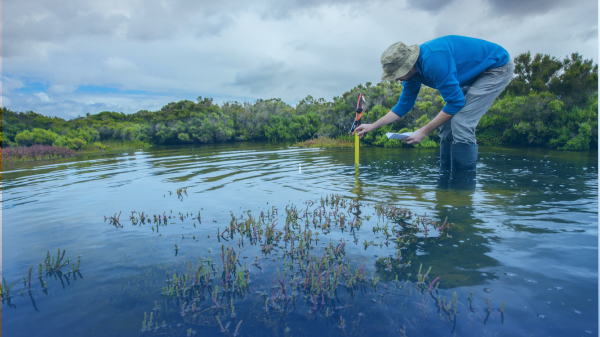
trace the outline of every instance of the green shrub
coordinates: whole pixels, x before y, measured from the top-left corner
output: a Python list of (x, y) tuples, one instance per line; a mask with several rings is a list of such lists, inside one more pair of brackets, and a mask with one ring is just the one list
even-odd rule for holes
[(50, 130), (46, 130), (38, 128), (34, 128), (32, 131), (26, 130), (20, 133), (15, 136), (15, 141), (18, 145), (23, 146), (30, 146), (34, 144), (46, 145), (50, 145), (54, 142), (58, 135)]
[(591, 132), (592, 126), (588, 123), (580, 123), (579, 125), (578, 134), (573, 138), (569, 139), (563, 147), (560, 147), (560, 149), (573, 150), (581, 151), (582, 150), (589, 150), (590, 146), (590, 142), (592, 134)]
[(78, 150), (86, 146), (87, 143), (84, 139), (80, 138), (70, 138), (66, 136), (59, 136), (55, 141), (53, 144), (55, 146), (66, 147), (73, 150)]

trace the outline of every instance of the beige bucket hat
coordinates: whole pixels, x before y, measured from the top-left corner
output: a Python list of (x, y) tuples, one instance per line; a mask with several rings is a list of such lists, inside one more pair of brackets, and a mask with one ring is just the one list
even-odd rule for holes
[(381, 79), (383, 81), (392, 81), (407, 74), (416, 62), (419, 55), (419, 46), (417, 45), (408, 46), (401, 42), (397, 42), (388, 47), (383, 53), (381, 57), (381, 64), (383, 69), (383, 73)]

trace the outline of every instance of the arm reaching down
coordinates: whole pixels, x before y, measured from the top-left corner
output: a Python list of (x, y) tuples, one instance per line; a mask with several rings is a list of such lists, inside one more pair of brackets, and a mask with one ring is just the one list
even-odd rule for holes
[(361, 139), (364, 135), (364, 134), (377, 128), (391, 123), (399, 119), (400, 117), (395, 113), (391, 111), (389, 111), (386, 115), (382, 117), (374, 123), (372, 124), (362, 124), (355, 129), (355, 133), (356, 131)]
[[(412, 135), (404, 139), (405, 142), (412, 145), (420, 143), (425, 137), (435, 129), (439, 127), (450, 119), (454, 115), (446, 113), (442, 110), (435, 118), (422, 128), (412, 133)], [(362, 139), (365, 133), (369, 132), (379, 127), (392, 123), (400, 118), (396, 113), (390, 111), (384, 116), (372, 124), (363, 124), (357, 127), (355, 130)]]
[(422, 128), (414, 132), (408, 137), (402, 140), (407, 143), (412, 145), (420, 143), (430, 132), (439, 127), (450, 119), (453, 115), (447, 113), (442, 110), (435, 118)]

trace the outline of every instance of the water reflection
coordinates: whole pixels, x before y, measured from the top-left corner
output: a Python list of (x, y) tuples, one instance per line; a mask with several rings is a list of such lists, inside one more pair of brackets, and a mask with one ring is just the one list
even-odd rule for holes
[(498, 261), (488, 256), (491, 249), (487, 246), (488, 241), (484, 236), (480, 235), (482, 231), (486, 231), (482, 220), (474, 215), (474, 196), (476, 192), (476, 171), (442, 171), (439, 175), (434, 208), (441, 218), (446, 218), (450, 221), (456, 223), (457, 229), (453, 234), (451, 246), (443, 247), (431, 247), (433, 256), (445, 256), (444, 262), (435, 265), (440, 268), (442, 279), (447, 280), (446, 286), (451, 287), (462, 285), (477, 285), (482, 284), (493, 276), (480, 271), (498, 265)]
[(438, 181), (438, 189), (448, 189), (470, 191), (475, 191), (477, 180), (477, 176), (476, 171), (440, 171)]
[[(54, 292), (50, 293), (49, 290), (53, 290), (54, 286), (48, 285), (47, 281), (54, 279), (54, 281), (60, 281), (62, 289), (66, 290), (68, 286), (71, 286), (71, 282), (83, 279), (83, 276), (80, 270), (71, 271), (63, 273), (60, 270), (56, 271), (50, 271), (43, 274), (45, 275), (40, 274), (38, 278), (39, 284), (39, 288), (31, 287), (32, 283), (30, 278), (27, 282), (24, 277), (23, 286), (17, 294), (17, 289), (14, 289), (13, 284), (8, 285), (4, 279), (3, 295), (2, 298), (2, 304), (6, 304), (10, 308), (17, 309), (17, 306), (12, 301), (20, 296), (22, 299), (26, 295), (28, 295), (33, 308), (36, 312), (40, 312), (37, 306), (33, 295), (42, 293), (45, 297), (54, 295)], [(8, 292), (5, 291), (7, 290), (12, 291), (12, 295)], [(20, 283), (15, 285), (18, 286)]]
[[(403, 256), (413, 262), (403, 275), (414, 281), (420, 264), (433, 267), (429, 278), (441, 277), (440, 293), (427, 301), (448, 300), (457, 292), (459, 308), (456, 326), (452, 317), (444, 317), (443, 331), (476, 335), (497, 333), (503, 317), (496, 312), (507, 299), (505, 335), (546, 334), (551, 331), (566, 335), (572, 331), (593, 330), (597, 317), (597, 156), (540, 150), (483, 149), (476, 177), (440, 177), (436, 151), (371, 148), (361, 156), (363, 165), (355, 168), (352, 151), (328, 150), (301, 150), (250, 144), (242, 146), (217, 145), (199, 149), (163, 149), (70, 162), (62, 161), (37, 167), (27, 164), (6, 168), (3, 173), (4, 249), (4, 278), (18, 281), (24, 265), (31, 265), (31, 255), (22, 247), (31, 247), (33, 254), (58, 246), (83, 252), (89, 264), (84, 287), (73, 287), (75, 280), (57, 277), (47, 296), (13, 297), (7, 307), (19, 306), (4, 316), (6, 333), (35, 334), (35, 328), (26, 324), (39, 307), (39, 321), (52, 333), (74, 324), (87, 334), (108, 335), (138, 331), (144, 312), (150, 310), (164, 284), (164, 274), (185, 268), (182, 261), (208, 255), (219, 260), (220, 245), (211, 245), (216, 231), (230, 222), (230, 210), (239, 216), (244, 208), (259, 213), (274, 205), (297, 204), (333, 193), (371, 203), (377, 202), (409, 208), (419, 214), (456, 224), (449, 237), (426, 235), (401, 247)], [(366, 292), (362, 295), (372, 307), (362, 322), (384, 326), (377, 332), (386, 334), (394, 327), (403, 327), (402, 319), (413, 320), (406, 333), (440, 333), (430, 326), (440, 323), (422, 317), (438, 318), (437, 307), (428, 301), (424, 309), (400, 293), (386, 294), (383, 287), (378, 293)], [(376, 260), (397, 253), (396, 243), (371, 230), (373, 226), (386, 224), (373, 218), (360, 230), (350, 234), (332, 232), (331, 241), (347, 240), (347, 257), (374, 266)], [(144, 226), (110, 227), (101, 217), (122, 210), (124, 215), (133, 210), (150, 214), (202, 210), (204, 220), (197, 228), (186, 222), (169, 223), (157, 233)], [(59, 321), (48, 309), (54, 307), (67, 313), (78, 312), (80, 321)], [(356, 309), (340, 309), (349, 325), (359, 317)], [(273, 281), (276, 272), (271, 265), (257, 280)], [(167, 193), (187, 186), (189, 197), (179, 199)], [(294, 334), (307, 323), (304, 316), (289, 324)], [(395, 275), (376, 267), (384, 282), (393, 282)], [(363, 217), (372, 216), (370, 207), (362, 207), (354, 212)], [(242, 303), (240, 311), (265, 305), (257, 302)], [(305, 332), (320, 334), (324, 325), (316, 324)], [(181, 320), (174, 303), (167, 317)], [(468, 330), (465, 316), (476, 319), (473, 330)], [(541, 316), (554, 318), (543, 324), (530, 321)], [(115, 317), (122, 317), (127, 323), (112, 327)], [(364, 249), (364, 239), (378, 243)], [(487, 299), (494, 311), (488, 317)], [(53, 291), (71, 289), (55, 297)], [(298, 162), (302, 162), (302, 175), (298, 174)], [(339, 322), (329, 323), (334, 331)], [(191, 240), (192, 234), (205, 240)], [(243, 252), (253, 258), (247, 246)], [(474, 298), (466, 304), (471, 290)], [(180, 251), (172, 250), (176, 242)], [(176, 333), (186, 334), (182, 327)], [(278, 333), (284, 335), (284, 325)]]

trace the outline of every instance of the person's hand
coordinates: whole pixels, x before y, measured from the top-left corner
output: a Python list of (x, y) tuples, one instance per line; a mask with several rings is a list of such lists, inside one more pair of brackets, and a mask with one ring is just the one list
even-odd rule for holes
[(363, 138), (364, 134), (376, 128), (372, 125), (374, 124), (362, 124), (357, 127), (356, 127), (354, 132), (358, 134), (360, 138)]
[(427, 133), (422, 129), (418, 129), (418, 130), (413, 132), (409, 137), (403, 139), (407, 144), (414, 145), (420, 143), (427, 135)]

